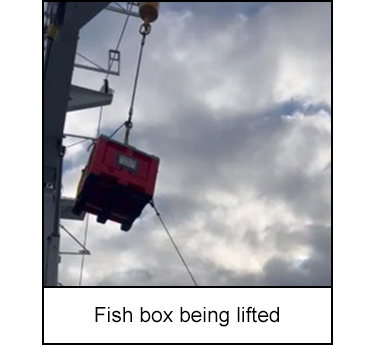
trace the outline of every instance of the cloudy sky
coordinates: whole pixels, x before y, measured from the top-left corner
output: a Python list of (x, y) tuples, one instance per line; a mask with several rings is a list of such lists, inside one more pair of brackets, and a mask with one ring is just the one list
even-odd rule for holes
[[(243, 285), (257, 286), (310, 285), (331, 286), (331, 74), (331, 3), (297, 3), (229, 2), (219, 3), (162, 3), (161, 16), (148, 39), (134, 118), (135, 124), (131, 140), (134, 146), (161, 157), (161, 165), (156, 193), (156, 202), (200, 286)], [(146, 285), (191, 285), (190, 279), (159, 222), (151, 209), (146, 209), (129, 234), (121, 232), (118, 224), (98, 225), (92, 216), (90, 223), (88, 246), (93, 255), (87, 258), (83, 285)], [(113, 105), (104, 109), (103, 133), (110, 134), (127, 116), (140, 38), (138, 32), (139, 20), (131, 19), (122, 46), (122, 76), (110, 78), (110, 86), (116, 91)], [(81, 32), (79, 52), (105, 67), (108, 49), (115, 48), (125, 17), (121, 15), (104, 11)], [(65, 166), (63, 195), (74, 197), (80, 173), (88, 158), (87, 144), (68, 149)], [(99, 109), (68, 114), (66, 132), (95, 136)], [(60, 269), (60, 282), (65, 285), (78, 285), (80, 257), (64, 257)], [(74, 78), (76, 84), (96, 89), (102, 87), (103, 75), (76, 70)], [(78, 222), (63, 222), (79, 239), (83, 239), (85, 224)], [(63, 236), (61, 250), (78, 250), (68, 237)]]

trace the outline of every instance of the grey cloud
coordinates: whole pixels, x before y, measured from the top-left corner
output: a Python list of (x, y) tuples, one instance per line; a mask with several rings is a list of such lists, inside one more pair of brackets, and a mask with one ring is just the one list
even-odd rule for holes
[[(214, 266), (211, 264), (200, 262), (199, 269), (195, 273), (198, 281), (201, 286), (331, 286), (331, 246), (330, 233), (331, 229), (327, 228), (315, 228), (310, 230), (308, 243), (311, 244), (314, 255), (298, 266), (293, 262), (281, 258), (274, 258), (266, 263), (262, 273), (256, 274), (240, 274)], [(125, 273), (119, 273), (108, 276), (98, 283), (101, 286), (136, 286), (140, 285), (153, 286), (185, 286), (191, 284), (188, 275), (182, 268), (172, 270), (158, 266), (150, 269), (131, 270)], [(194, 273), (194, 264), (192, 265)]]
[[(301, 169), (305, 168), (315, 157), (318, 147), (329, 147), (331, 138), (329, 133), (321, 133), (319, 129), (313, 128), (301, 129), (300, 137), (296, 143), (300, 147), (294, 148), (297, 168), (288, 168), (280, 165), (278, 161), (279, 154), (283, 150), (280, 145), (294, 128), (293, 124), (286, 122), (281, 118), (271, 115), (276, 112), (269, 109), (267, 118), (261, 115), (254, 118), (246, 115), (218, 121), (212, 120), (207, 114), (188, 112), (170, 123), (157, 127), (148, 128), (145, 126), (138, 134), (143, 142), (148, 141), (154, 143), (154, 151), (162, 153), (164, 162), (161, 170), (170, 169), (184, 176), (184, 182), (180, 189), (183, 194), (185, 188), (189, 194), (193, 189), (197, 196), (196, 200), (208, 190), (218, 188), (232, 191), (245, 188), (255, 189), (261, 197), (276, 197), (291, 203), (298, 213), (306, 213), (313, 218), (328, 219), (330, 212), (330, 200), (322, 197), (331, 187), (331, 176), (328, 170), (324, 170), (314, 177), (306, 175)], [(178, 170), (174, 167), (178, 163)]]

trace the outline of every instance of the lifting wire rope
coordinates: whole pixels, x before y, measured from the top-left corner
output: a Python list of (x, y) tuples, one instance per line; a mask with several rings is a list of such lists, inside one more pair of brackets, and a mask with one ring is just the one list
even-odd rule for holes
[(180, 258), (190, 277), (195, 287), (199, 286), (192, 272), (182, 254), (177, 244), (174, 240), (160, 213), (158, 209), (157, 209), (153, 200), (149, 202), (151, 206), (155, 211), (156, 215), (164, 228), (171, 242)]
[(132, 122), (134, 111), (135, 102), (137, 91), (140, 73), (145, 45), (147, 36), (151, 33), (151, 25), (147, 23), (143, 23), (139, 31), (142, 36), (142, 39), (140, 49), (137, 66), (134, 84), (129, 112), (128, 120), (122, 124), (111, 134), (110, 138), (112, 138), (125, 126), (126, 131), (125, 134), (125, 138), (124, 142), (128, 145), (129, 143), (130, 133), (133, 127), (133, 122)]

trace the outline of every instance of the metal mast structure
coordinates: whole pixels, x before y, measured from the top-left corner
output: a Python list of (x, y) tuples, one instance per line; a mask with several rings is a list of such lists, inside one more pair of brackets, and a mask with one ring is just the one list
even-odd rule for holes
[[(109, 91), (99, 92), (77, 86), (71, 85), (74, 67), (88, 69), (104, 73), (112, 72), (87, 66), (75, 64), (79, 32), (86, 25), (104, 9), (124, 14), (139, 17), (138, 13), (129, 11), (123, 8), (117, 7), (108, 2), (49, 2), (46, 13), (48, 22), (46, 34), (48, 38), (44, 59), (43, 86), (43, 246), (44, 250), (43, 257), (43, 286), (58, 286), (58, 268), (60, 260), (60, 217), (70, 219), (74, 218), (69, 212), (69, 200), (61, 200), (62, 174), (65, 149), (63, 145), (65, 121), (67, 112), (111, 105), (113, 97)], [(118, 71), (112, 74), (119, 74), (120, 54), (115, 51), (110, 51), (110, 63), (118, 62)], [(139, 3), (131, 3), (133, 9), (138, 7)]]

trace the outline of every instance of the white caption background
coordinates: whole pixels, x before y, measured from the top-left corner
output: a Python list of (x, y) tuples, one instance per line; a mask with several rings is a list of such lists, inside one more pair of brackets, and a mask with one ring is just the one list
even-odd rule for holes
[[(159, 342), (163, 343), (174, 342), (273, 342), (277, 343), (306, 342), (330, 343), (331, 339), (331, 288), (273, 288), (269, 289), (255, 288), (206, 288), (202, 289), (180, 288), (103, 288), (99, 289), (82, 288), (78, 289), (44, 289), (44, 342), (77, 342), (104, 343)], [(180, 306), (189, 312), (206, 310), (229, 311), (229, 326), (221, 327), (219, 322), (180, 323)], [(237, 307), (255, 307), (258, 311), (263, 310), (270, 312), (280, 307), (280, 323), (237, 323)], [(98, 323), (95, 322), (95, 307), (109, 307), (113, 310), (120, 310), (124, 307), (133, 312), (133, 323), (106, 323), (106, 317), (101, 317)], [(174, 311), (172, 315), (174, 323), (140, 323), (140, 307), (150, 311)]]

